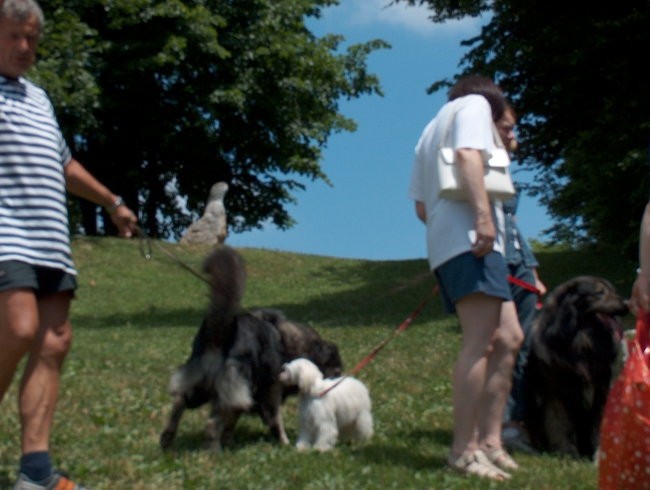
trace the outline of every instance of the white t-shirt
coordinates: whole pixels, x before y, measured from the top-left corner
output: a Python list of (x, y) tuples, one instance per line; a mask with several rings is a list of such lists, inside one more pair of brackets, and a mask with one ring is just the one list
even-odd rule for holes
[[(448, 126), (447, 142), (455, 149), (462, 148), (479, 149), (487, 160), (496, 147), (493, 134), (491, 109), (487, 100), (481, 95), (469, 95), (449, 102), (444, 105), (433, 120), (426, 126), (415, 148), (415, 159), (408, 196), (415, 201), (422, 201), (425, 205), (427, 219), (426, 228), (426, 237), (429, 263), (432, 270), (454, 257), (470, 251), (476, 237), (474, 212), (468, 202), (438, 198), (439, 185), (436, 171), (437, 153)], [(497, 233), (494, 250), (504, 255), (505, 225), (501, 202), (492, 200), (492, 211)]]

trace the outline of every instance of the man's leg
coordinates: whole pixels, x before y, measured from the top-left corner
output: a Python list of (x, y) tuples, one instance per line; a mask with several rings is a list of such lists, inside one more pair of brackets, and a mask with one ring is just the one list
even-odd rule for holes
[(14, 490), (58, 488), (68, 488), (72, 490), (87, 490), (59, 472), (53, 472), (49, 452), (49, 441), (59, 389), (62, 366), (71, 344), (72, 336), (71, 326), (68, 317), (71, 298), (71, 291), (49, 295), (38, 300), (38, 315), (41, 320), (36, 339), (29, 353), (27, 364), (20, 388), (19, 406), (22, 428), (22, 455), (20, 469), (20, 474)]
[(71, 298), (70, 292), (62, 292), (38, 299), (38, 313), (40, 321), (37, 337), (29, 353), (28, 361), (21, 384), (19, 402), (22, 431), (22, 446), (23, 454), (41, 451), (48, 451), (50, 434), (58, 395), (60, 378), (63, 362), (70, 348), (72, 336), (71, 327), (68, 316)]
[(0, 400), (1, 402), (12, 381), (19, 362), (31, 348), (36, 337), (39, 322), (37, 301), (32, 289), (12, 289), (0, 292), (0, 343), (1, 347), (0, 352)]

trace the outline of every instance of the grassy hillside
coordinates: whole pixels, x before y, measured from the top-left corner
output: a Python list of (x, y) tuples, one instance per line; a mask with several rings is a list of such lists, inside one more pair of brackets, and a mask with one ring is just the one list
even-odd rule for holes
[[(54, 462), (94, 489), (398, 489), (596, 489), (597, 470), (592, 462), (567, 460), (552, 456), (514, 455), (523, 467), (510, 482), (500, 484), (464, 478), (444, 468), (451, 437), (450, 374), (460, 341), (456, 318), (442, 313), (440, 298), (430, 295), (434, 284), (424, 260), (390, 261), (349, 260), (254, 249), (239, 249), (247, 262), (249, 275), (245, 305), (281, 308), (290, 318), (313, 325), (322, 335), (338, 344), (347, 368), (351, 368), (394, 330), (427, 297), (427, 306), (406, 331), (393, 339), (358, 376), (369, 386), (373, 398), (376, 434), (365, 447), (341, 446), (329, 454), (300, 454), (290, 447), (281, 447), (270, 440), (260, 422), (251, 416), (241, 420), (233, 440), (221, 456), (201, 450), (207, 407), (185, 413), (173, 449), (162, 454), (157, 441), (171, 407), (166, 387), (172, 370), (188, 356), (192, 339), (207, 304), (207, 285), (158, 248), (162, 247), (194, 270), (199, 270), (208, 248), (187, 248), (154, 241), (152, 260), (143, 259), (139, 242), (107, 238), (77, 238), (72, 246), (80, 274), (77, 298), (73, 303), (74, 345), (66, 364), (52, 447)], [(636, 265), (605, 251), (538, 251), (542, 278), (550, 288), (577, 274), (596, 274), (608, 278), (627, 296)], [(11, 488), (19, 455), (15, 382), (0, 408), (0, 488)], [(296, 402), (291, 398), (283, 408), (289, 438), (295, 440), (297, 427)]]

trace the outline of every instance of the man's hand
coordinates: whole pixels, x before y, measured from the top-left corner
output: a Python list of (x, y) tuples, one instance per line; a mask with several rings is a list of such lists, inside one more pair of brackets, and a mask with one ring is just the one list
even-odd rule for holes
[(120, 205), (110, 213), (111, 222), (112, 221), (118, 229), (118, 236), (125, 238), (130, 238), (135, 234), (137, 227), (137, 218), (133, 212), (125, 205)]

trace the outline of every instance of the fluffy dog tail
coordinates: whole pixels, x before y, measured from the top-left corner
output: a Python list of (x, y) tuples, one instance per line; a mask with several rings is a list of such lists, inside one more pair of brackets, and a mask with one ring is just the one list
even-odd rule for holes
[(242, 300), (245, 288), (246, 276), (245, 262), (239, 253), (229, 246), (220, 245), (205, 260), (203, 270), (210, 277), (211, 291), (211, 305), (203, 326), (212, 344), (222, 346), (230, 336), (234, 318), (240, 312)]

